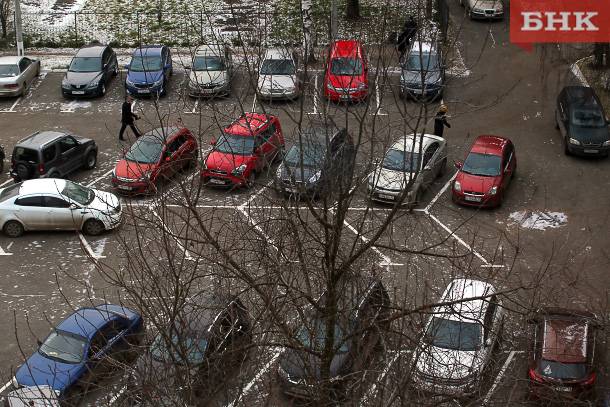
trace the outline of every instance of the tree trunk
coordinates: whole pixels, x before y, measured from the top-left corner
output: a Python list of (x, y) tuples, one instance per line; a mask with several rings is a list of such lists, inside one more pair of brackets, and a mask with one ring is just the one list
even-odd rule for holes
[(358, 19), (361, 17), (360, 13), (360, 9), (359, 0), (347, 0), (346, 13), (346, 18), (349, 19)]
[(302, 20), (303, 34), (303, 54), (305, 62), (313, 62), (315, 59), (313, 49), (314, 51), (313, 32), (313, 20), (311, 15), (312, 5), (312, 0), (302, 0), (301, 3)]

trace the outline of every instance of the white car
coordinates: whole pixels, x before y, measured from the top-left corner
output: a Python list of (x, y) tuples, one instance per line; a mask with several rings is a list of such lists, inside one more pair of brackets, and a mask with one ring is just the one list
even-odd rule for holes
[(190, 69), (188, 87), (188, 94), (192, 97), (207, 97), (223, 95), (228, 95), (231, 91), (231, 81), (233, 74), (233, 66), (231, 49), (226, 44), (209, 44), (198, 47), (193, 55), (192, 66), (186, 66)]
[(402, 199), (401, 203), (412, 207), (418, 202), (422, 192), (438, 177), (443, 175), (446, 167), (447, 157), (446, 141), (441, 137), (428, 134), (420, 135), (410, 134), (397, 139), (386, 152), (383, 158), (369, 175), (368, 180), (368, 192), (372, 200), (394, 203)]
[(57, 393), (51, 386), (41, 386), (29, 387), (22, 387), (9, 393), (6, 398), (5, 403), (8, 407), (61, 407), (57, 397)]
[(503, 322), (503, 310), (501, 301), (496, 294), (495, 288), (490, 284), (481, 281), (469, 279), (456, 279), (451, 282), (438, 302), (448, 304), (433, 308), (432, 315), (425, 328), (423, 337), (415, 353), (412, 376), (416, 388), (423, 391), (457, 397), (469, 395), (475, 391), (485, 368), (491, 360), (493, 348), (499, 337)]
[(504, 15), (504, 7), (501, 0), (460, 0), (460, 4), (466, 8), (466, 11), (471, 19), (502, 19)]
[(262, 60), (258, 71), (257, 90), (260, 97), (267, 99), (294, 99), (299, 96), (301, 89), (297, 66), (297, 55), (285, 48), (271, 48), (266, 51)]
[(0, 189), (0, 227), (5, 235), (14, 238), (22, 235), (24, 231), (45, 230), (81, 230), (86, 234), (97, 235), (107, 230), (115, 229), (121, 222), (122, 216), (122, 209), (118, 197), (114, 194), (85, 187), (68, 180), (52, 178), (43, 178), (24, 181), (5, 188)]

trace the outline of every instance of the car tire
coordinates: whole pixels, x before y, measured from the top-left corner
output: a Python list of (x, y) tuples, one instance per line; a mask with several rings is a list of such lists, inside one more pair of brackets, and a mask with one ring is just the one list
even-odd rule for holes
[(88, 219), (84, 224), (82, 229), (83, 233), (88, 235), (95, 236), (99, 235), (100, 234), (105, 231), (105, 227), (103, 223), (100, 221), (96, 219)]
[(115, 67), (112, 73), (113, 77), (119, 76), (118, 75), (118, 61), (115, 65)]
[(101, 96), (104, 96), (106, 93), (106, 87), (104, 81), (101, 85), (99, 92), (100, 97)]
[(560, 129), (559, 122), (558, 124), (557, 117), (557, 113), (555, 113), (555, 129), (558, 130)]
[(29, 167), (22, 163), (16, 166), (16, 172), (20, 180), (23, 181), (29, 179), (31, 174), (31, 171)]
[(255, 184), (256, 178), (256, 176), (255, 171), (251, 171), (251, 172), (246, 181), (246, 187), (249, 189), (253, 188)]
[(20, 237), (24, 232), (24, 228), (22, 224), (18, 221), (14, 220), (9, 220), (4, 224), (3, 228), (3, 232), (7, 237), (14, 238)]
[(93, 169), (96, 165), (97, 161), (97, 153), (94, 151), (92, 151), (87, 154), (85, 161), (85, 166), (84, 164), (85, 169), (89, 170)]
[(566, 156), (570, 156), (571, 155), (571, 151), (570, 151), (568, 142), (565, 138), (564, 141), (564, 153)]

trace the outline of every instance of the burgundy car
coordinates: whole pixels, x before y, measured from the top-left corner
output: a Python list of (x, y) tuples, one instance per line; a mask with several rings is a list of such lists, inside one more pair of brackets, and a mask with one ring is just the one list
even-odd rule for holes
[(594, 365), (595, 346), (596, 316), (590, 312), (578, 311), (556, 308), (547, 308), (540, 311), (535, 318), (530, 321), (535, 324), (534, 348), (530, 356), (529, 368), (528, 372), (530, 387), (530, 395), (535, 398), (550, 400), (578, 399), (588, 395), (592, 390), (596, 380), (595, 363)]
[(480, 207), (496, 207), (502, 204), (507, 188), (516, 170), (517, 162), (513, 143), (507, 138), (491, 135), (480, 135), (474, 142), (464, 162), (456, 161), (456, 166), (459, 170), (452, 186), (452, 200), (459, 204)]

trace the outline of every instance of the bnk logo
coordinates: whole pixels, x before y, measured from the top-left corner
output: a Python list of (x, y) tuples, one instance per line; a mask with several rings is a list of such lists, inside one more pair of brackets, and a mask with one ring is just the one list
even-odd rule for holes
[(510, 42), (530, 48), (533, 43), (591, 42), (610, 42), (610, 0), (510, 0)]

